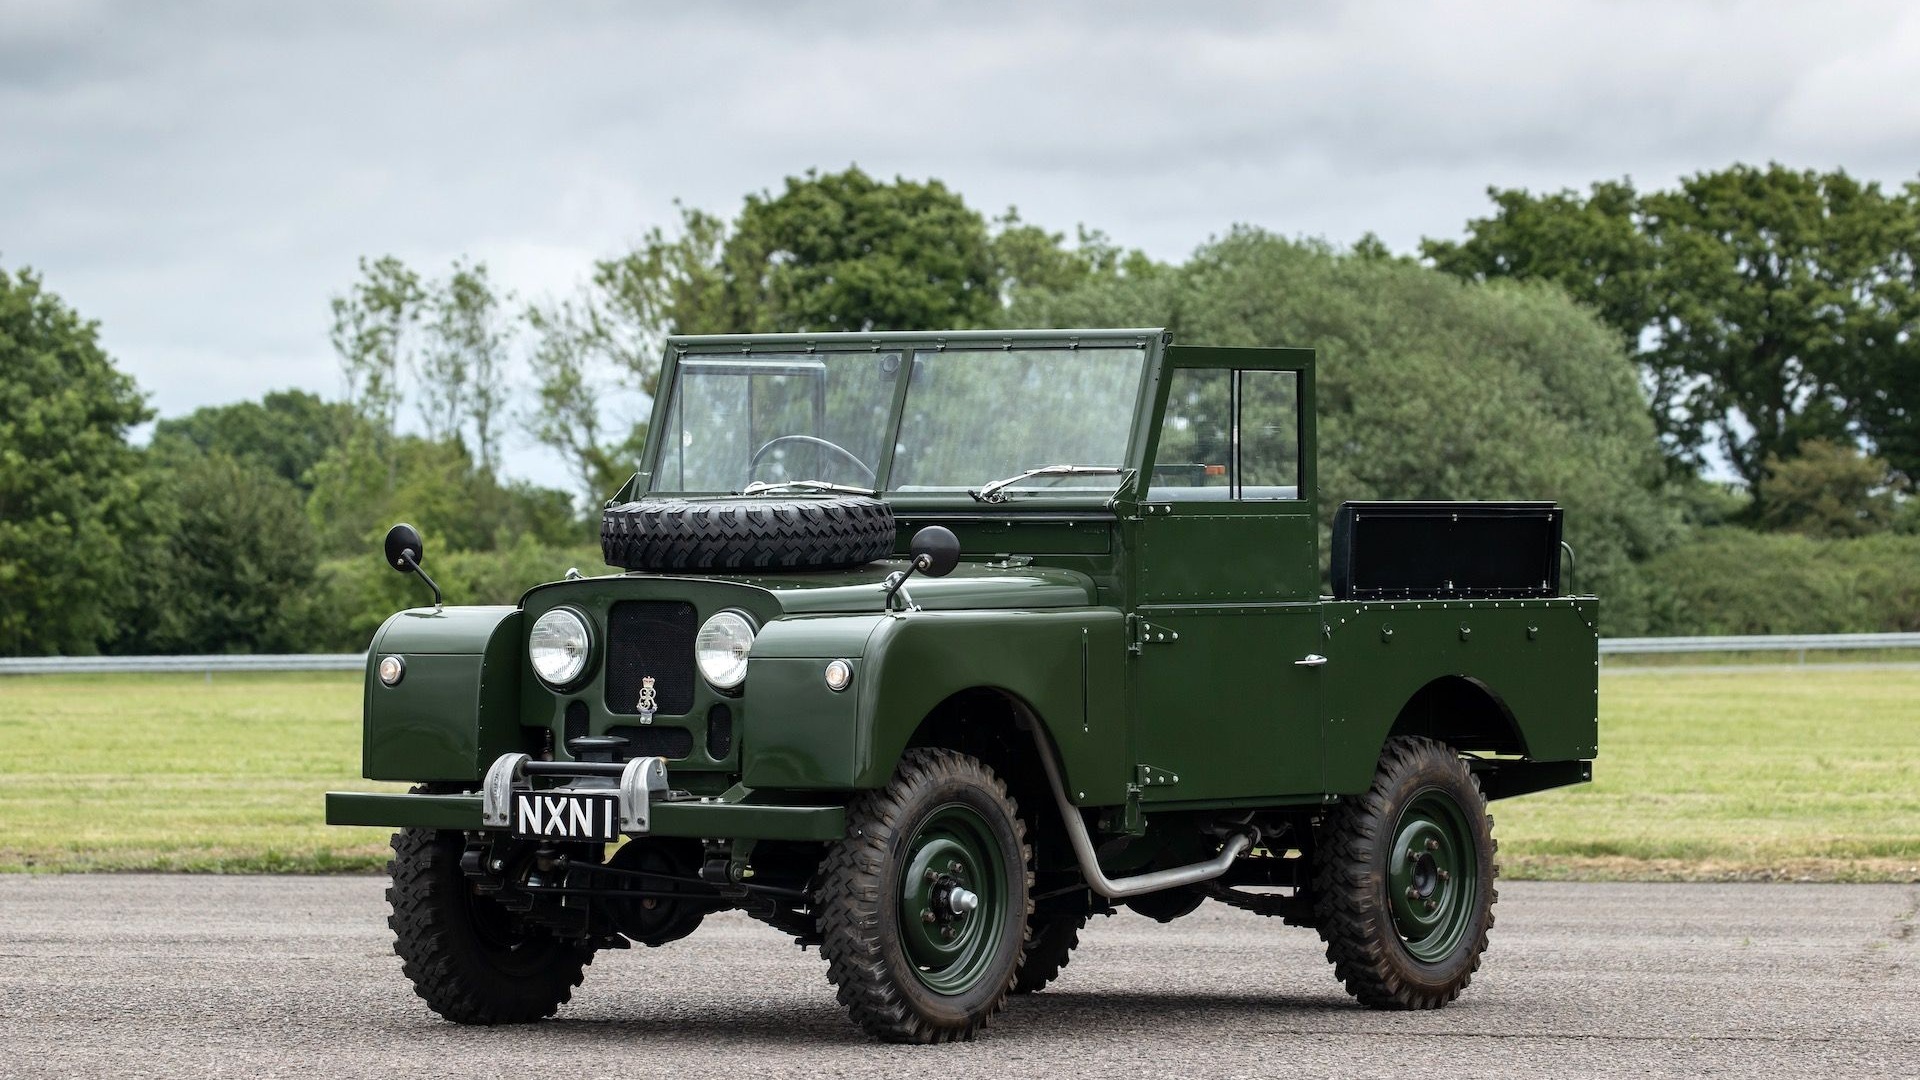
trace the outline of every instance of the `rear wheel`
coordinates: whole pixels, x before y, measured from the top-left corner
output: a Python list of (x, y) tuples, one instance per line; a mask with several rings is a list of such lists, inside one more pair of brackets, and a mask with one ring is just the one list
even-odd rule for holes
[(392, 882), (386, 893), (392, 912), (388, 922), (395, 935), (395, 951), (403, 959), (403, 971), (431, 1009), (449, 1021), (472, 1025), (528, 1023), (552, 1015), (582, 980), (593, 949), (525, 923), (490, 897), (475, 894), (458, 865), (466, 843), (461, 832), (407, 828), (393, 835), (394, 857), (388, 866)]
[(829, 849), (815, 905), (830, 978), (854, 1020), (875, 1037), (892, 1042), (931, 1043), (971, 1039), (1005, 1004), (1021, 962), (1030, 911), (1030, 857), (1021, 820), (1003, 782), (979, 760), (950, 750), (909, 749), (887, 787), (860, 797), (849, 809), (847, 837)]
[(1469, 769), (1447, 745), (1427, 738), (1400, 738), (1387, 743), (1373, 783), (1363, 796), (1340, 805), (1326, 822), (1314, 852), (1315, 915), (1336, 974), (1358, 1001), (1378, 1009), (1432, 1009), (1452, 1001), (1468, 985), (1485, 949), (1493, 920), (1495, 848), (1485, 801)]

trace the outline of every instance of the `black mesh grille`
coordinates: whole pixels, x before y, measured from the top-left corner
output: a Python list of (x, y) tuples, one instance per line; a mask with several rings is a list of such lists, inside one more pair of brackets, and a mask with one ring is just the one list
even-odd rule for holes
[(608, 613), (608, 642), (605, 703), (610, 714), (637, 714), (643, 677), (653, 677), (658, 712), (663, 715), (685, 716), (693, 706), (696, 676), (694, 642), (698, 627), (694, 606), (683, 602), (627, 601), (614, 604)]
[(717, 703), (710, 708), (707, 717), (706, 746), (709, 757), (717, 760), (725, 758), (731, 750), (732, 742), (732, 717), (730, 708), (725, 703)]
[(694, 743), (693, 735), (690, 729), (664, 726), (621, 726), (610, 729), (609, 734), (626, 738), (629, 745), (620, 753), (626, 758), (656, 756), (671, 759), (683, 759), (690, 756)]
[(579, 700), (570, 701), (565, 710), (564, 733), (563, 742), (588, 734), (589, 720), (589, 708), (586, 702)]

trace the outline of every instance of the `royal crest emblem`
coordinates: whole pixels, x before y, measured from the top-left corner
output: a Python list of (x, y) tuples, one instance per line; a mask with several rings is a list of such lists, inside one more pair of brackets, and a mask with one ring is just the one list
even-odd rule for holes
[(654, 676), (644, 676), (637, 704), (639, 722), (644, 725), (651, 724), (658, 710)]

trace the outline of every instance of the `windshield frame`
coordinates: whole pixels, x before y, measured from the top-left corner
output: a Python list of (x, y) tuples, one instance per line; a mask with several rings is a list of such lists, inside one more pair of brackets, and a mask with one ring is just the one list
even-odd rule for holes
[[(876, 468), (879, 497), (897, 505), (984, 508), (965, 491), (902, 491), (890, 489), (914, 363), (913, 353), (990, 349), (1014, 350), (1116, 348), (1140, 349), (1143, 353), (1140, 373), (1134, 386), (1123, 467), (1138, 472), (1150, 427), (1144, 414), (1152, 408), (1159, 382), (1162, 357), (1170, 335), (1159, 327), (1107, 330), (899, 332), (714, 336), (675, 336), (667, 339), (661, 379), (652, 404), (652, 416), (643, 453), (647, 489), (655, 492), (669, 419), (667, 411), (679, 389), (681, 364), (685, 360), (735, 358), (749, 361), (758, 354), (903, 353), (902, 370), (892, 389), (893, 397), (885, 423), (890, 434)], [(1033, 500), (1059, 508), (1106, 507), (1129, 495), (1128, 475), (1122, 475), (1109, 487), (1096, 491), (1014, 485), (1003, 492), (1009, 500), (992, 505), (998, 514)], [(730, 495), (730, 491), (660, 491), (662, 495), (694, 498)], [(975, 489), (1002, 476), (981, 476), (970, 485)], [(1049, 464), (1105, 464), (1089, 462), (1045, 462)]]

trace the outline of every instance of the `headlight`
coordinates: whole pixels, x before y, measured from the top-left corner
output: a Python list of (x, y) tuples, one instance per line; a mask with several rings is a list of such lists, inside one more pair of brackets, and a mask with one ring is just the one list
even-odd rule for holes
[(547, 612), (536, 621), (530, 634), (528, 650), (531, 663), (537, 675), (550, 686), (563, 687), (578, 680), (586, 668), (589, 658), (591, 641), (587, 626), (580, 616), (568, 609), (561, 608)]
[(756, 632), (751, 620), (737, 611), (722, 611), (707, 619), (696, 638), (696, 659), (703, 676), (716, 688), (727, 690), (739, 686), (746, 676), (748, 654)]

